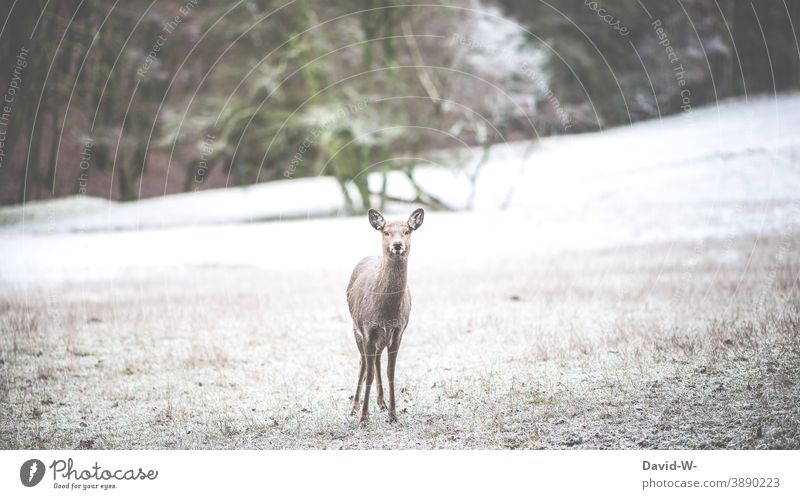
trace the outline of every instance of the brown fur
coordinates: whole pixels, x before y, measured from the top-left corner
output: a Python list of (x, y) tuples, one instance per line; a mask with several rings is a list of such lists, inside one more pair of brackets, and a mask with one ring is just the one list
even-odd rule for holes
[[(396, 360), (403, 334), (407, 326), (411, 307), (411, 297), (407, 284), (407, 269), (411, 232), (422, 224), (424, 212), (420, 209), (414, 211), (407, 222), (401, 221), (386, 222), (381, 214), (371, 209), (368, 217), (373, 228), (382, 232), (383, 255), (364, 258), (354, 268), (347, 290), (347, 300), (353, 323), (354, 336), (361, 356), (357, 386), (351, 412), (354, 416), (361, 404), (361, 421), (366, 422), (368, 418), (369, 395), (374, 376), (377, 386), (377, 404), (380, 409), (386, 409), (381, 378), (381, 357), (383, 350), (387, 349), (388, 358), (387, 373), (389, 392), (388, 416), (390, 422), (396, 421), (394, 378)], [(363, 398), (361, 402), (362, 384), (364, 388)]]

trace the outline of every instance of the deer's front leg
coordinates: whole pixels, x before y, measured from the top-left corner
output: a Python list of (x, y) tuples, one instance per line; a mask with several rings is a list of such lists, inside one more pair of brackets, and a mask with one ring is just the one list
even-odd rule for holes
[(351, 407), (351, 416), (354, 416), (358, 411), (360, 404), (360, 398), (362, 387), (364, 383), (366, 374), (366, 360), (364, 354), (364, 335), (354, 326), (353, 332), (360, 357), (359, 373), (358, 375), (357, 384)]
[(364, 396), (360, 418), (360, 422), (363, 423), (368, 422), (369, 412), (368, 408), (369, 404), (369, 397), (374, 375), (375, 360), (377, 352), (375, 340), (371, 337), (367, 339), (365, 347), (366, 375), (366, 381), (364, 389)]
[(353, 416), (356, 414), (360, 404), (361, 389), (365, 379), (366, 369), (366, 361), (362, 353), (360, 360), (360, 364), (357, 385), (351, 408), (351, 415)]
[(375, 359), (375, 377), (376, 385), (377, 405), (380, 410), (386, 410), (386, 404), (384, 396), (382, 381), (381, 365), (382, 349), (377, 352)]
[(397, 355), (397, 350), (390, 349), (388, 353), (387, 372), (389, 393), (388, 422), (397, 422), (395, 400), (395, 367)]
[(389, 395), (388, 422), (397, 422), (395, 399), (395, 368), (397, 356), (399, 351), (402, 332), (394, 334), (389, 346), (388, 351), (387, 372)]

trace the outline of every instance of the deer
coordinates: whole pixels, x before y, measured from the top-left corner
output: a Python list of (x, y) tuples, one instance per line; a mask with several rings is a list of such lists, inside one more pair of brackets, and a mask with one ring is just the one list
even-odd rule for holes
[[(408, 259), (411, 247), (410, 234), (422, 225), (425, 211), (421, 208), (413, 211), (407, 221), (386, 221), (381, 213), (373, 209), (368, 210), (368, 219), (371, 226), (382, 234), (382, 255), (363, 258), (354, 268), (347, 289), (347, 301), (353, 324), (353, 330), (360, 357), (357, 385), (351, 409), (351, 416), (355, 416), (360, 407), (360, 423), (365, 424), (369, 418), (369, 396), (374, 378), (376, 382), (377, 404), (380, 410), (386, 410), (381, 375), (381, 357), (385, 348), (388, 354), (387, 371), (389, 397), (388, 420), (391, 424), (397, 421), (395, 397), (395, 369), (397, 357), (404, 332), (408, 323), (412, 304), (407, 282)], [(363, 401), (361, 398), (363, 385)]]

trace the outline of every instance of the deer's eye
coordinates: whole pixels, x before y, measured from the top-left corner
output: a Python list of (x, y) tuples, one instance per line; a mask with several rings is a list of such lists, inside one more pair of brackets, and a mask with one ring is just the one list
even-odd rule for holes
[(383, 231), (383, 235), (388, 236), (389, 234), (389, 232), (387, 231)]
[(409, 230), (408, 232), (407, 230), (403, 232), (404, 237), (405, 236), (409, 235)]

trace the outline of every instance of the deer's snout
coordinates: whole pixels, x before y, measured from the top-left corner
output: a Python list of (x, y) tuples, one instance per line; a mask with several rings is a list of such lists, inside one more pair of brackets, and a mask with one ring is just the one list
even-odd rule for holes
[(391, 247), (392, 251), (395, 253), (402, 253), (404, 248), (404, 243), (401, 241), (393, 241)]

